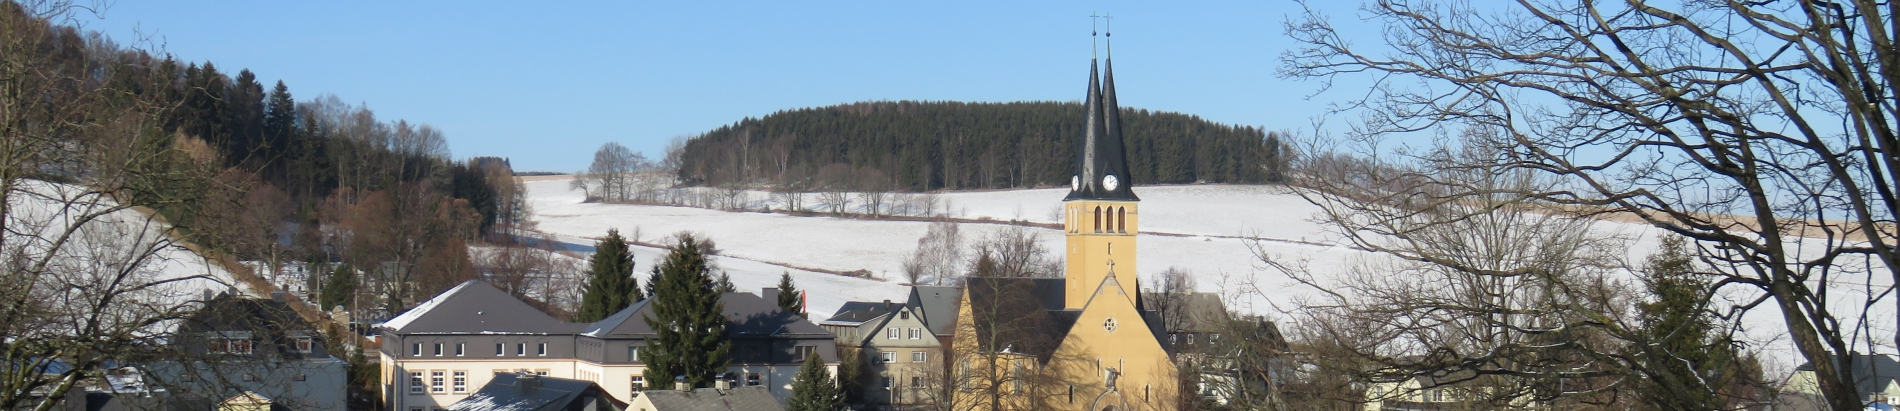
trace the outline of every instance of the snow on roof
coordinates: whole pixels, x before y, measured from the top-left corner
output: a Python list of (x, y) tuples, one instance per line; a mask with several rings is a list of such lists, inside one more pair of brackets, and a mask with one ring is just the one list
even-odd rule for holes
[(441, 304), (478, 281), (468, 280), (416, 306), (396, 317), (382, 323), (382, 327), (393, 330), (401, 330), (417, 319), (422, 317)]

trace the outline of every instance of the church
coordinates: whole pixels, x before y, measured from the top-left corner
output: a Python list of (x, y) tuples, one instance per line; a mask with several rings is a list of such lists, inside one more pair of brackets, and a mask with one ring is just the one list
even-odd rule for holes
[(1171, 358), (1172, 349), (1156, 312), (1144, 308), (1139, 288), (1136, 237), (1139, 232), (1139, 199), (1131, 189), (1110, 55), (1100, 71), (1092, 58), (1086, 101), (1086, 128), (1078, 143), (1076, 167), (1064, 200), (1065, 270), (1062, 278), (967, 278), (958, 309), (950, 360), (956, 382), (955, 408), (986, 410), (1172, 410), (1178, 402), (1177, 369)]

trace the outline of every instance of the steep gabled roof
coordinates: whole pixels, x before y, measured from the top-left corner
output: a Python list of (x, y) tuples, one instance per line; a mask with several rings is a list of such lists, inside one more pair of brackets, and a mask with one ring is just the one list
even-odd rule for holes
[[(1107, 200), (1140, 201), (1133, 192), (1126, 159), (1118, 106), (1114, 92), (1112, 69), (1112, 57), (1107, 63), (1106, 83), (1099, 83), (1096, 61), (1091, 60), (1087, 97), (1084, 102), (1086, 109), (1085, 130), (1080, 142), (1072, 190), (1064, 200)], [(1103, 177), (1114, 175), (1120, 183), (1111, 189), (1103, 183)]]
[(965, 281), (976, 333), (976, 343), (981, 351), (1003, 351), (1034, 356), (1043, 361), (1047, 360), (1067, 334), (1074, 323), (1077, 312), (1065, 309), (1065, 280), (1060, 278), (1018, 278), (972, 277)]
[(469, 280), (424, 302), (381, 325), (385, 329), (402, 334), (431, 333), (460, 334), (567, 334), (579, 331), (582, 324), (561, 322), (500, 290), (479, 280)]
[(954, 334), (957, 311), (957, 300), (961, 294), (957, 287), (941, 286), (913, 286), (907, 304), (912, 307), (916, 307), (926, 326), (937, 336), (949, 336)]

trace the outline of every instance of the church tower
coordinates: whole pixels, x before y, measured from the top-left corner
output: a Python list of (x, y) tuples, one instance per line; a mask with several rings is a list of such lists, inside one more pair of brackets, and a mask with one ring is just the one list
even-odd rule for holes
[(1103, 81), (1099, 84), (1096, 62), (1092, 58), (1085, 107), (1087, 115), (1084, 132), (1078, 148), (1076, 168), (1071, 180), (1071, 191), (1064, 200), (1066, 251), (1066, 309), (1079, 309), (1088, 304), (1088, 299), (1109, 275), (1116, 275), (1127, 284), (1134, 284), (1136, 277), (1136, 239), (1139, 217), (1139, 199), (1131, 190), (1112, 72), (1112, 48), (1103, 73)]

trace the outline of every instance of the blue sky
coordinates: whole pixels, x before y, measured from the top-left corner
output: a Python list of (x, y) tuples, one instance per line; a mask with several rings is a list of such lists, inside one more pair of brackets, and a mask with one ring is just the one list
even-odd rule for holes
[(87, 29), (102, 31), (122, 44), (156, 48), (187, 61), (211, 61), (229, 74), (249, 67), (268, 85), (282, 79), (300, 101), (327, 93), (371, 107), (383, 119), (435, 124), (447, 133), (455, 156), (509, 156), (517, 170), (575, 171), (584, 168), (598, 145), (612, 140), (657, 158), (667, 140), (781, 110), (869, 100), (949, 100), (972, 101), (1079, 100), (1084, 94), (1090, 48), (1090, 13), (1113, 13), (1119, 99), (1124, 106), (1189, 113), (1218, 122), (1281, 129), (1307, 129), (1330, 96), (1305, 99), (1318, 85), (1276, 78), (1278, 53), (1290, 46), (1280, 27), (1297, 8), (1291, 1), (1165, 2), (728, 2), (430, 2), (126, 1), (111, 4), (98, 19), (81, 19)]

